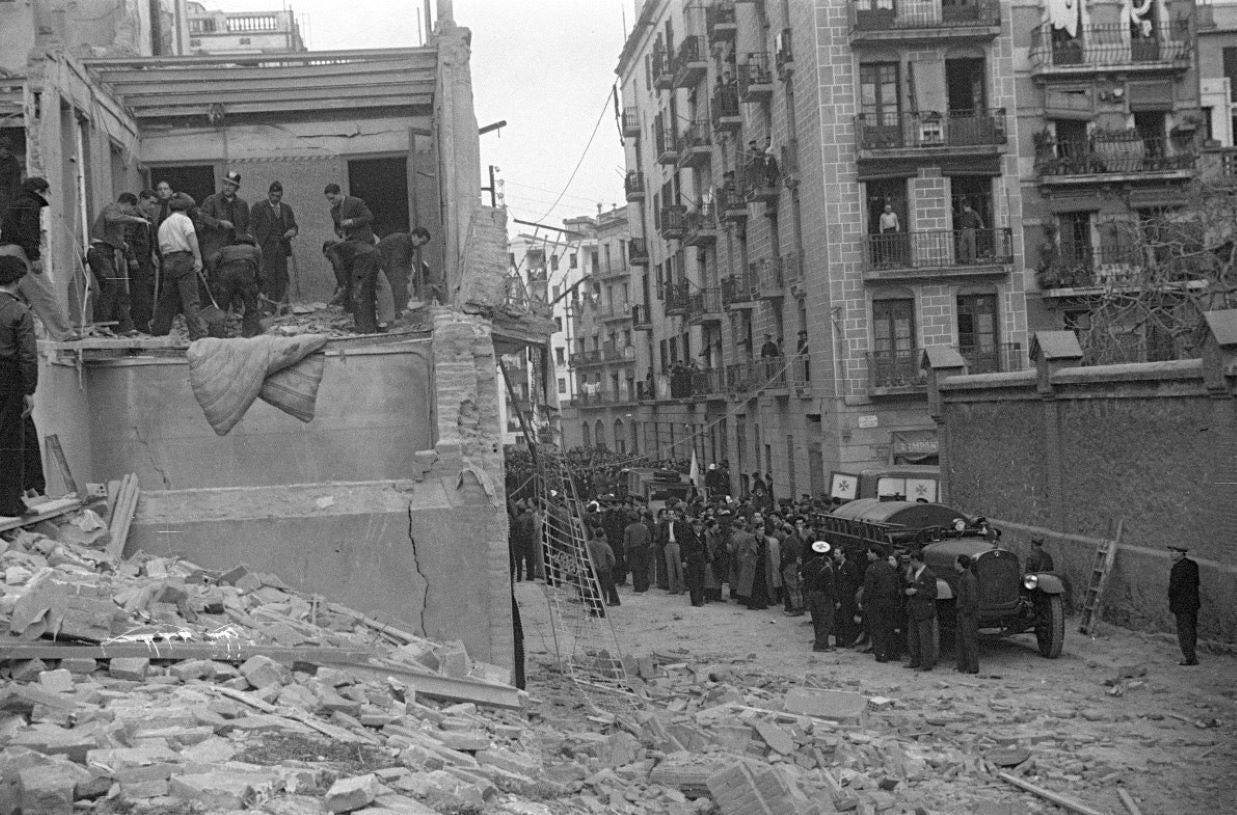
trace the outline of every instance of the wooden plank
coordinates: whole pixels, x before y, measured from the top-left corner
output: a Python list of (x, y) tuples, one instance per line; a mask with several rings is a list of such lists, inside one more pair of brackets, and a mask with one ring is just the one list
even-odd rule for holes
[(5, 516), (0, 516), (0, 532), (34, 525), (42, 521), (61, 516), (76, 510), (82, 505), (82, 501), (76, 496), (72, 496), (50, 501), (37, 505), (37, 512), (28, 516), (13, 518)]
[(1118, 796), (1130, 815), (1142, 815), (1141, 811), (1130, 795), (1125, 789), (1118, 787), (1117, 790)]
[[(409, 104), (420, 94), (431, 98), (435, 87), (433, 82), (424, 83), (375, 81), (358, 88), (315, 88), (292, 85), (268, 85), (262, 88), (213, 88), (209, 98), (211, 103), (223, 105), (226, 111), (230, 111), (233, 104), (308, 101), (333, 104), (345, 98), (358, 102), (375, 99), (392, 99), (405, 100)], [(172, 86), (159, 93), (124, 95), (126, 104), (136, 109), (152, 106), (193, 106), (200, 110), (205, 104), (201, 89), (194, 90), (192, 86)]]
[(1038, 786), (1005, 772), (999, 772), (998, 777), (1007, 782), (1024, 790), (1080, 815), (1106, 815), (1098, 811), (1072, 799)]
[[(456, 702), (472, 702), (476, 704), (516, 710), (523, 709), (521, 691), (512, 686), (484, 682), (472, 679), (458, 679), (414, 668), (408, 665), (378, 658), (367, 661), (337, 660), (329, 652), (320, 663), (345, 667), (350, 673), (363, 674), (379, 680), (392, 676), (406, 678), (419, 695)], [(302, 660), (310, 663), (316, 660)]]
[(281, 646), (232, 640), (220, 640), (209, 642), (184, 642), (176, 641), (160, 642), (149, 645), (142, 642), (117, 642), (79, 645), (41, 641), (8, 643), (0, 639), (0, 660), (58, 659), (77, 658), (107, 659), (129, 657), (143, 657), (173, 661), (204, 659), (229, 662), (242, 662), (260, 653), (286, 665), (296, 662), (338, 664), (353, 661), (362, 663), (380, 655), (374, 649), (325, 646)]
[(47, 458), (51, 458), (55, 462), (67, 491), (80, 497), (84, 497), (84, 491), (74, 478), (70, 469), (65, 455), (57, 434), (48, 434), (45, 438), (45, 443), (48, 454)]
[(334, 739), (350, 743), (362, 743), (378, 745), (382, 742), (375, 737), (318, 721), (305, 712), (289, 708), (281, 708), (266, 702), (253, 694), (217, 685), (208, 686), (211, 691), (251, 706), (264, 713), (290, 719)]
[(109, 543), (107, 549), (108, 556), (114, 561), (118, 561), (122, 558), (126, 541), (135, 515), (140, 488), (136, 474), (128, 474), (122, 479), (121, 488), (109, 520)]

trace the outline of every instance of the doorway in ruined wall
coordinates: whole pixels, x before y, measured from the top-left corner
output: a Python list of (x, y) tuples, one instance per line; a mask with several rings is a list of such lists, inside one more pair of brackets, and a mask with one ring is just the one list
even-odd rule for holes
[(348, 161), (348, 194), (364, 200), (374, 216), (373, 230), (380, 237), (395, 232), (406, 232), (411, 230), (406, 157), (388, 157), (353, 160)]
[(188, 194), (199, 204), (216, 191), (215, 169), (213, 165), (153, 166), (148, 170), (147, 186), (152, 189), (165, 179), (171, 186), (172, 190)]

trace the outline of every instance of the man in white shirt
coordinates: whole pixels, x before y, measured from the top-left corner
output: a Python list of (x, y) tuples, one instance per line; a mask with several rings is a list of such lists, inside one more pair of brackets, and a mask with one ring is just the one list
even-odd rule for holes
[(198, 276), (203, 268), (202, 256), (193, 223), (186, 213), (196, 205), (191, 196), (177, 192), (171, 198), (169, 205), (170, 213), (158, 229), (158, 242), (162, 259), (162, 286), (155, 314), (151, 324), (151, 335), (165, 337), (170, 331), (173, 320), (177, 313), (183, 312), (191, 341), (207, 336), (207, 327), (199, 312)]

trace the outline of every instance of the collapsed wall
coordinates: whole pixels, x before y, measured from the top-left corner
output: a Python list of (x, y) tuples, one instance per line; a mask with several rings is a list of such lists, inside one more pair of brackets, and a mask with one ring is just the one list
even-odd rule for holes
[(929, 401), (941, 432), (941, 462), (951, 504), (1005, 524), (1012, 549), (1026, 553), (1030, 537), (1044, 537), (1058, 569), (1072, 582), (1076, 603), (1089, 580), (1096, 541), (1114, 533), (1117, 520), (1123, 521), (1119, 554), (1104, 595), (1104, 617), (1139, 628), (1172, 629), (1167, 602), (1168, 543), (1188, 545), (1201, 570), (1200, 637), (1237, 642), (1237, 568), (1234, 564), (1234, 542), (1237, 538), (1237, 316), (1237, 311), (1209, 313), (1211, 333), (1203, 360), (1081, 367), (1081, 352), (1072, 332), (1039, 332), (1031, 346), (1036, 370), (1009, 374), (965, 375), (961, 357), (929, 359)]
[(440, 307), (431, 334), (330, 340), (313, 420), (305, 425), (258, 400), (227, 436), (216, 437), (195, 400), (184, 353), (130, 355), (47, 366), (39, 397), (55, 409), (52, 421), (80, 480), (102, 482), (135, 472), (143, 489), (126, 550), (184, 558), (208, 569), (227, 569), (239, 563), (277, 575), (298, 590), (320, 594), (433, 639), (462, 640), (473, 657), (508, 667), (513, 662), (502, 460), (486, 453), (498, 446), (493, 346), (487, 321)]

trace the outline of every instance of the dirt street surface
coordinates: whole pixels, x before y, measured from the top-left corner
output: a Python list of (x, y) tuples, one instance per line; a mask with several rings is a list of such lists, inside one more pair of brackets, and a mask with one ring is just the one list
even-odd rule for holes
[[(851, 650), (813, 654), (809, 617), (786, 617), (780, 607), (752, 612), (732, 602), (692, 608), (685, 595), (672, 596), (658, 588), (638, 596), (627, 586), (619, 587), (623, 605), (608, 611), (623, 654), (648, 658), (659, 667), (648, 688), (668, 710), (690, 713), (718, 698), (742, 695), (744, 705), (778, 710), (787, 690), (800, 686), (854, 691), (873, 700), (862, 728), (840, 727), (831, 738), (814, 735), (817, 745), (835, 746), (825, 765), (839, 783), (863, 786), (887, 777), (899, 782), (882, 811), (928, 813), (1029, 813), (1069, 811), (999, 779), (997, 763), (1013, 764), (1025, 749), (1026, 759), (1004, 771), (1103, 813), (1128, 813), (1118, 791), (1122, 788), (1143, 815), (1219, 815), (1237, 812), (1237, 657), (1203, 653), (1198, 667), (1181, 667), (1175, 642), (1162, 635), (1141, 634), (1103, 624), (1097, 637), (1078, 634), (1076, 618), (1068, 618), (1064, 653), (1053, 661), (1039, 656), (1033, 634), (981, 642), (979, 675), (957, 674), (948, 644), (934, 672), (922, 673)], [(516, 586), (525, 626), (530, 691), (539, 701), (533, 712), (550, 720), (580, 718), (587, 714), (554, 663), (554, 650), (541, 583), (522, 582)], [(748, 751), (777, 762), (776, 751)]]

